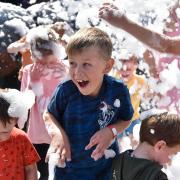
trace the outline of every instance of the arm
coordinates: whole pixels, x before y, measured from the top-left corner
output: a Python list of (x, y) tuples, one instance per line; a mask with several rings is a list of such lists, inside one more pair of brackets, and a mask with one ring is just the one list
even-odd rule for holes
[(65, 161), (70, 161), (71, 159), (70, 145), (69, 142), (68, 138), (64, 130), (57, 121), (54, 117), (53, 115), (48, 112), (45, 112), (43, 118), (47, 129), (49, 134), (52, 138), (51, 143), (46, 156), (46, 163), (49, 159), (49, 155), (50, 157), (51, 153), (59, 153), (60, 157), (59, 160), (60, 166), (61, 166), (65, 164)]
[(143, 55), (144, 57), (145, 62), (147, 63), (149, 67), (149, 71), (150, 75), (151, 76), (155, 78), (158, 78), (158, 72), (156, 66), (155, 59), (152, 53), (153, 52), (151, 52), (148, 50), (146, 50)]
[(28, 180), (38, 180), (37, 169), (37, 168), (36, 164), (33, 164), (25, 166), (25, 179)]
[(180, 55), (180, 39), (175, 38), (171, 38), (167, 36), (157, 33), (146, 28), (137, 24), (134, 22), (128, 19), (124, 14), (120, 14), (120, 12), (117, 7), (114, 6), (108, 3), (105, 3), (101, 9), (100, 7), (99, 13), (99, 17), (102, 18), (111, 24), (124, 30), (135, 37), (140, 41), (154, 49), (160, 52), (166, 53), (170, 53), (178, 55)]
[(25, 36), (19, 40), (15, 42), (10, 44), (7, 48), (7, 51), (10, 53), (16, 53), (25, 51), (30, 48), (29, 42), (28, 44), (25, 39), (26, 37)]
[[(112, 125), (112, 127), (114, 127), (117, 131), (118, 133), (122, 133), (131, 123), (130, 119), (129, 121), (120, 121)], [(113, 136), (112, 130), (111, 133)]]
[[(123, 83), (119, 83), (117, 82), (113, 84), (115, 85), (111, 85), (112, 90), (113, 89), (117, 89), (115, 91), (111, 91), (111, 95), (112, 94), (116, 95), (111, 97), (116, 100), (112, 101), (113, 105), (113, 106), (117, 108), (114, 115), (112, 116), (116, 117), (114, 120), (109, 123), (108, 126), (102, 129), (101, 129), (94, 134), (91, 138), (89, 143), (86, 147), (86, 149), (90, 149), (92, 147), (96, 145), (96, 147), (94, 151), (92, 152), (91, 157), (95, 159), (93, 160), (97, 160), (102, 157), (106, 149), (111, 145), (112, 141), (114, 138), (113, 129), (111, 129), (114, 127), (116, 130), (116, 131), (120, 133), (129, 126), (130, 122), (131, 117), (132, 119), (133, 113), (133, 109), (130, 98), (129, 92), (127, 86), (126, 87)], [(110, 125), (112, 128), (109, 127)]]
[[(104, 152), (108, 147), (111, 143), (111, 142), (114, 138), (114, 136), (111, 129), (107, 127), (104, 128), (96, 132), (91, 138), (89, 143), (86, 147), (86, 151), (87, 150), (91, 148), (96, 145), (96, 148), (91, 155), (91, 157), (95, 160), (97, 160), (101, 158), (104, 154)], [(120, 121), (112, 125), (112, 127), (116, 128), (116, 129), (118, 132), (119, 133), (123, 132), (130, 124), (131, 121)]]

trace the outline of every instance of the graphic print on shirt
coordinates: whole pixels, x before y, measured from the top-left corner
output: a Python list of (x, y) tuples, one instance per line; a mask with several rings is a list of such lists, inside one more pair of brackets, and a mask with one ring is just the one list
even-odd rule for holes
[[(118, 99), (117, 98), (114, 102), (114, 107), (108, 104), (104, 101), (103, 100), (100, 104), (100, 108), (99, 106), (100, 112), (98, 122), (98, 123), (100, 127), (100, 129), (101, 129), (107, 126), (112, 120), (115, 114), (115, 108), (113, 107), (119, 108), (120, 106), (120, 100)], [(117, 102), (118, 100), (118, 104)]]

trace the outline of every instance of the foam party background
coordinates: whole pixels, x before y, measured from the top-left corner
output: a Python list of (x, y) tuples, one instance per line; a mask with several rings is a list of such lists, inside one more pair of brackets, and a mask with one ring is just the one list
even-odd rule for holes
[[(93, 26), (100, 28), (107, 32), (111, 37), (113, 44), (113, 56), (116, 62), (114, 69), (120, 69), (122, 66), (120, 59), (124, 57), (128, 57), (129, 52), (133, 53), (138, 57), (139, 57), (138, 74), (142, 74), (147, 80), (152, 91), (161, 94), (161, 99), (157, 95), (152, 99), (145, 99), (141, 105), (141, 112), (155, 106), (168, 109), (179, 114), (180, 108), (180, 59), (169, 54), (161, 54), (142, 44), (134, 38), (125, 32), (108, 24), (104, 21), (98, 18), (98, 10), (103, 2), (107, 2), (108, 1), (86, 0), (60, 0), (58, 1), (54, 1), (44, 2), (36, 4), (36, 1), (29, 1), (29, 7), (25, 9), (21, 7), (6, 3), (0, 3), (0, 55), (1, 59), (0, 70), (0, 76), (6, 76), (8, 71), (7, 70), (10, 69), (11, 63), (6, 63), (6, 70), (4, 63), (7, 57), (10, 57), (12, 62), (19, 61), (14, 54), (8, 55), (6, 49), (9, 44), (17, 40), (28, 32), (30, 29), (40, 25), (52, 24), (58, 21), (63, 21), (67, 22), (68, 26), (66, 29), (66, 35), (69, 36), (79, 28)], [(166, 32), (167, 35), (172, 36), (180, 36), (180, 6), (179, 1), (173, 0), (114, 0), (116, 1), (111, 1), (121, 9), (132, 20), (142, 25), (161, 33)], [(160, 71), (159, 77), (161, 81), (158, 81), (150, 77), (148, 65), (143, 61), (143, 54), (146, 49), (150, 49), (152, 52)], [(168, 169), (165, 169), (168, 175), (170, 180), (180, 179), (180, 173), (178, 164), (180, 157), (178, 154)], [(138, 127), (136, 127), (134, 131), (134, 135), (138, 140)], [(129, 148), (128, 139), (124, 145), (125, 149)], [(136, 84), (131, 88), (136, 90)], [(173, 14), (170, 13), (169, 9), (173, 10)], [(173, 28), (169, 25), (173, 23)], [(174, 99), (169, 97), (173, 95)]]

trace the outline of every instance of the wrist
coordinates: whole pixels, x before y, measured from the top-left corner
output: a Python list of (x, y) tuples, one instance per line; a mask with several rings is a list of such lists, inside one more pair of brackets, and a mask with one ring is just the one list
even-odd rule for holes
[(111, 131), (113, 139), (117, 137), (118, 132), (116, 128), (112, 125), (108, 125), (107, 128)]

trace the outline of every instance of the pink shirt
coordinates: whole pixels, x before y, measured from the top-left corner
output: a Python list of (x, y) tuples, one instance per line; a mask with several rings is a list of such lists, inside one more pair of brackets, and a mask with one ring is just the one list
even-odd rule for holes
[[(21, 91), (23, 91), (26, 89), (32, 89), (36, 96), (36, 101), (34, 105), (31, 109), (29, 119), (28, 131), (27, 133), (33, 144), (35, 144), (50, 143), (51, 139), (46, 129), (44, 121), (42, 117), (43, 117), (43, 113), (46, 109), (52, 94), (58, 84), (66, 77), (67, 73), (67, 67), (61, 62), (57, 62), (59, 63), (48, 65), (36, 64), (31, 64), (26, 66), (23, 70), (23, 75), (21, 83)], [(30, 72), (31, 72), (34, 67), (38, 67), (38, 73), (36, 73), (35, 79), (33, 79)]]

